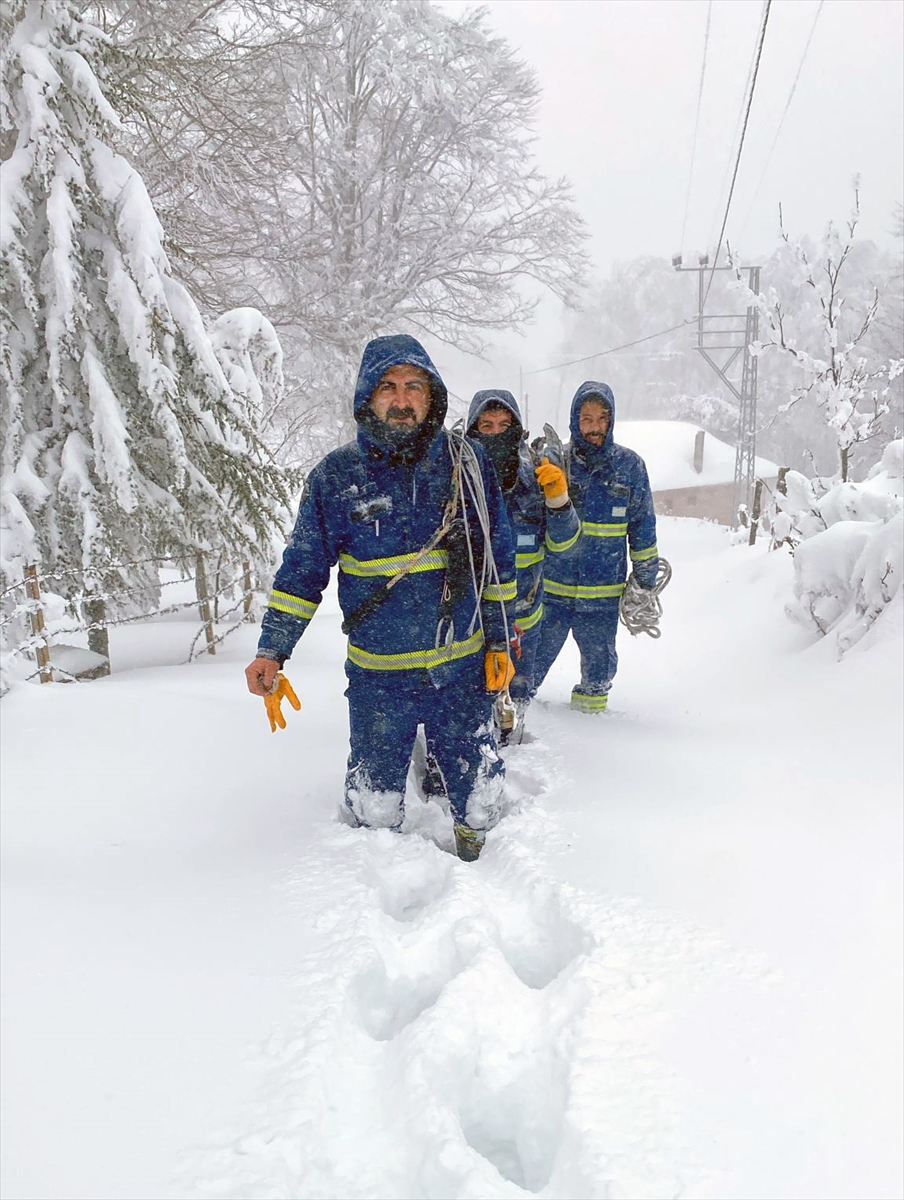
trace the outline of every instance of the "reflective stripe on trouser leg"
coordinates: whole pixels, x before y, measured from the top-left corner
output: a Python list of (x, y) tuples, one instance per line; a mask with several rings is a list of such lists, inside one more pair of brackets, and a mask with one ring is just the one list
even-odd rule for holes
[(441, 689), (430, 687), (422, 711), (428, 751), (436, 760), (443, 774), (454, 820), (476, 829), (488, 829), (497, 823), (504, 775), (504, 763), (497, 751), (492, 724), (492, 697), (485, 690), (482, 662), (475, 671), (469, 671), (451, 684)]
[(409, 760), (417, 731), (420, 687), (413, 680), (411, 688), (400, 688), (396, 682), (387, 688), (377, 678), (350, 678), (346, 694), (349, 702), (350, 750), (345, 786), (345, 803), (358, 825), (376, 828), (399, 828), (404, 816), (404, 792)]
[(571, 701), (572, 707), (585, 712), (605, 712), (607, 696), (617, 670), (616, 638), (618, 627), (619, 602), (615, 599), (600, 602), (592, 612), (578, 612), (573, 615), (572, 632), (580, 650), (581, 662), (581, 682), (573, 689)]
[(607, 709), (608, 693), (593, 695), (582, 692), (578, 687), (572, 690), (571, 701), (571, 708), (581, 712), (592, 713), (603, 712)]

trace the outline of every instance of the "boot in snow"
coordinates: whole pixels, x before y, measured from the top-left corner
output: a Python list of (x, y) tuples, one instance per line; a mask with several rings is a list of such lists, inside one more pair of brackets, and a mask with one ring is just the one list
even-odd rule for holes
[(455, 823), (454, 828), (456, 852), (459, 858), (463, 861), (469, 862), (477, 860), (483, 847), (486, 835), (485, 831), (472, 829), (466, 825)]

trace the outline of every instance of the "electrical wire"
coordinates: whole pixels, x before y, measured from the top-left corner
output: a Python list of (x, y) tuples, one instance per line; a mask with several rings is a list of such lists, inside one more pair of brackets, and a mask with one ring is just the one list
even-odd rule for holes
[(679, 330), (695, 322), (697, 318), (689, 318), (674, 326), (645, 336), (624, 344), (606, 349), (584, 357), (534, 370), (524, 372), (525, 375), (531, 375), (559, 369), (589, 361), (593, 359), (620, 351)]
[(722, 210), (730, 176), (734, 152), (734, 148), (737, 144), (742, 123), (746, 99), (749, 89), (756, 59), (757, 41), (755, 40), (751, 53), (747, 73), (742, 91), (735, 124), (729, 144), (729, 153), (725, 164), (725, 168), (710, 222), (712, 233), (707, 245), (712, 245), (715, 241), (715, 234), (718, 227), (719, 215)]
[(679, 250), (681, 255), (683, 255), (693, 178), (700, 120), (708, 47), (710, 34), (712, 7), (712, 0), (709, 0), (707, 12), (702, 61), (699, 85), (688, 180), (684, 213)]
[(819, 0), (813, 20), (785, 106), (752, 199), (750, 207), (739, 234), (739, 239), (743, 236), (752, 215), (763, 183), (774, 152), (780, 136), (804, 66), (820, 14), (822, 10), (825, 0)]
[(746, 135), (753, 98), (755, 90), (772, 0), (765, 0), (763, 15), (749, 89), (743, 123), (726, 206), (719, 237), (703, 301), (704, 308), (712, 285), (726, 229)]

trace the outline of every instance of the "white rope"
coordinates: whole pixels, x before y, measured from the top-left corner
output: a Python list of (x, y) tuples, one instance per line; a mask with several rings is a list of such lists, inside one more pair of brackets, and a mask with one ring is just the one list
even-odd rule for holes
[(643, 632), (657, 640), (661, 635), (658, 623), (663, 611), (660, 595), (672, 578), (672, 569), (668, 561), (660, 557), (656, 580), (652, 588), (647, 589), (640, 586), (632, 574), (628, 580), (619, 605), (619, 619), (634, 637)]

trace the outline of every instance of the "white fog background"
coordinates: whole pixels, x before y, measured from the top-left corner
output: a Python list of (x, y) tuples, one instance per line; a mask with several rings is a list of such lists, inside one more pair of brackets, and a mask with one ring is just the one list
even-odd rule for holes
[[(518, 49), (537, 71), (542, 88), (536, 127), (538, 164), (550, 176), (566, 175), (574, 186), (577, 205), (588, 224), (595, 273), (607, 273), (613, 263), (645, 255), (668, 257), (683, 249), (685, 264), (695, 264), (698, 251), (714, 249), (725, 204), (739, 116), (762, 13), (760, 0), (717, 0), (712, 4), (708, 54), (686, 231), (682, 233), (709, 0), (491, 0), (486, 6), (494, 30)], [(727, 232), (730, 244), (748, 261), (761, 262), (779, 242), (778, 207), (781, 202), (790, 233), (820, 235), (830, 219), (841, 222), (851, 210), (853, 177), (860, 176), (862, 213), (859, 235), (890, 249), (893, 207), (904, 195), (904, 5), (895, 0), (778, 0), (772, 6)], [(517, 392), (519, 367), (525, 371), (531, 423), (537, 431), (544, 420), (563, 421), (559, 371), (533, 378), (527, 373), (575, 356), (558, 354), (561, 306), (544, 297), (535, 323), (521, 335), (496, 340), (485, 364), (453, 355), (455, 385), (467, 397), (480, 387), (501, 386)], [(585, 377), (606, 378), (604, 359), (570, 371), (564, 391), (568, 396)], [(695, 279), (686, 275), (675, 280), (687, 292), (687, 316), (696, 313)], [(476, 6), (459, 0), (443, 0), (439, 6), (456, 15)], [(607, 346), (587, 345), (588, 355)], [(448, 348), (437, 355), (449, 362)]]

